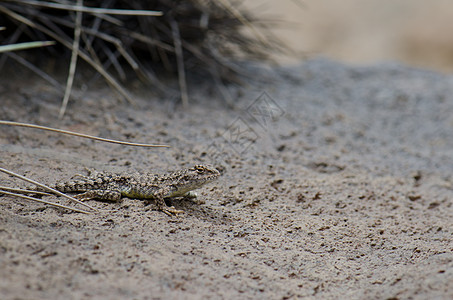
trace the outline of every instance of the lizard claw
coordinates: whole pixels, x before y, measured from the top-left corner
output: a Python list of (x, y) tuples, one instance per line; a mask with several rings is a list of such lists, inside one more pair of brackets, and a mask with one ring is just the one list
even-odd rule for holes
[(169, 216), (170, 216), (181, 214), (185, 212), (182, 210), (178, 210), (173, 206), (170, 207), (166, 206), (164, 207), (162, 207), (161, 210), (163, 212)]

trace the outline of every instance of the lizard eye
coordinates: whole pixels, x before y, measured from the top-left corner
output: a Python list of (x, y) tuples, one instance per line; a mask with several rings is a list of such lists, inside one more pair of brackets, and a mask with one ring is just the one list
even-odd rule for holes
[(205, 169), (201, 166), (198, 166), (198, 165), (194, 167), (195, 169), (198, 173), (202, 173), (204, 170)]

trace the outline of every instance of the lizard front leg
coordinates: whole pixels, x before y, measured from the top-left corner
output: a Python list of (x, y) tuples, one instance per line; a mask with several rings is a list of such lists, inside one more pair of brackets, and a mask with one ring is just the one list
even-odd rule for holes
[(168, 188), (165, 188), (158, 190), (154, 195), (158, 209), (159, 210), (170, 216), (176, 215), (185, 212), (182, 210), (178, 210), (173, 206), (167, 206), (164, 200), (165, 196), (169, 194)]
[(107, 190), (98, 189), (94, 190), (89, 190), (81, 194), (75, 196), (75, 199), (76, 198), (81, 201), (85, 201), (95, 199), (104, 200), (115, 201), (119, 201), (122, 197), (121, 192), (116, 190)]
[(156, 202), (158, 209), (159, 210), (170, 216), (176, 215), (185, 212), (182, 210), (178, 210), (173, 206), (170, 207), (165, 204), (164, 198), (156, 198)]

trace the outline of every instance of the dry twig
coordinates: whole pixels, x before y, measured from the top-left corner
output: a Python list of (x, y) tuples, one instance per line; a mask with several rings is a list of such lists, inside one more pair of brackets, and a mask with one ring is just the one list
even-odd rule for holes
[(32, 124), (23, 123), (19, 122), (7, 121), (0, 120), (0, 125), (6, 125), (24, 127), (37, 129), (50, 131), (65, 134), (96, 140), (106, 142), (118, 144), (131, 146), (146, 147), (169, 147), (171, 146), (163, 145), (150, 144), (134, 143), (128, 142), (109, 139), (88, 135), (65, 130), (57, 129), (49, 127)]
[[(75, 66), (75, 49), (79, 40), (78, 56), (94, 68), (116, 90), (132, 104), (133, 99), (126, 89), (117, 81), (115, 76), (127, 81), (128, 67), (136, 73), (137, 77), (151, 86), (153, 91), (161, 95), (173, 96), (175, 92), (171, 84), (164, 84), (164, 79), (169, 75), (178, 79), (179, 91), (183, 104), (187, 105), (189, 94), (189, 79), (198, 75), (211, 79), (225, 97), (229, 97), (224, 86), (225, 82), (239, 82), (239, 78), (247, 73), (243, 60), (265, 60), (274, 52), (280, 52), (284, 49), (265, 27), (269, 25), (258, 21), (247, 12), (242, 11), (236, 0), (207, 1), (203, 0), (171, 1), (163, 0), (98, 0), (90, 1), (90, 7), (79, 4), (75, 5), (75, 0), (53, 2), (29, 0), (9, 0), (0, 2), (0, 13), (5, 17), (7, 30), (2, 31), (2, 36), (12, 36), (15, 28), (19, 28), (19, 42), (32, 38), (50, 37), (73, 53), (71, 61), (71, 74)], [(80, 18), (70, 18), (75, 11)], [(54, 47), (55, 52), (62, 48)], [(114, 76), (112, 69), (119, 75)], [(244, 27), (250, 31), (244, 33)], [(64, 112), (64, 104), (60, 111)]]
[[(69, 99), (71, 92), (74, 79), (74, 76), (76, 68), (77, 60), (79, 49), (80, 36), (81, 32), (82, 12), (77, 10), (76, 15), (76, 19), (74, 33), (74, 38), (72, 48), (72, 52), (70, 65), (69, 72), (67, 80), (65, 92), (59, 114), (59, 119), (63, 118)], [(83, 6), (83, 0), (77, 0), (77, 6)]]
[(50, 205), (56, 207), (62, 208), (77, 212), (88, 214), (90, 214), (90, 212), (83, 210), (78, 209), (63, 205), (47, 201), (32, 197), (21, 194), (9, 192), (6, 190), (0, 189), (0, 194), (2, 194), (19, 197), (25, 199), (41, 203)]
[[(91, 210), (98, 211), (97, 209), (72, 197), (52, 188), (38, 182), (16, 173), (0, 167), (0, 172), (2, 172), (33, 184), (45, 190), (47, 190), (55, 194), (66, 198), (72, 201), (91, 209)], [(9, 192), (3, 191), (1, 192), (3, 193), (7, 193)], [(21, 194), (15, 194), (17, 196)], [(28, 197), (31, 198), (33, 197)], [(32, 198), (35, 199), (37, 198)], [(58, 204), (53, 204), (56, 205)]]

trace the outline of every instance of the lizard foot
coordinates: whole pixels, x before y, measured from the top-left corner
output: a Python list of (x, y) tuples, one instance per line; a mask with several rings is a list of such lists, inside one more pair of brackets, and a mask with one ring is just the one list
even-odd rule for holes
[(81, 193), (83, 194), (79, 194), (72, 196), (76, 199), (82, 202), (88, 201), (89, 200), (93, 200), (93, 198), (89, 197), (86, 196), (85, 193)]
[(169, 216), (170, 216), (181, 214), (185, 212), (182, 210), (178, 210), (173, 206), (170, 207), (166, 206), (164, 207), (160, 207), (160, 210)]

